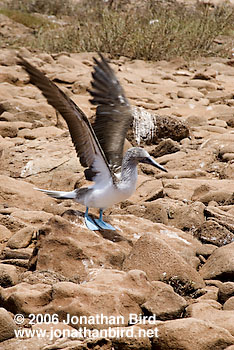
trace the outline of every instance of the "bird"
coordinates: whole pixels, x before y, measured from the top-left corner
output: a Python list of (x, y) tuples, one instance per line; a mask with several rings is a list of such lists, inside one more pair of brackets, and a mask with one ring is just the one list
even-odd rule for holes
[[(94, 57), (94, 62), (92, 74), (91, 87), (88, 91), (91, 97), (90, 102), (96, 106), (95, 122), (91, 124), (84, 112), (52, 81), (42, 72), (22, 56), (18, 56), (20, 64), (28, 74), (30, 78), (30, 82), (40, 89), (49, 104), (53, 106), (62, 116), (67, 124), (74, 147), (81, 164), (84, 168), (85, 179), (95, 182), (91, 185), (83, 188), (77, 188), (69, 192), (48, 190), (35, 188), (54, 198), (61, 200), (72, 199), (86, 207), (84, 217), (87, 228), (92, 231), (105, 230), (116, 230), (113, 226), (103, 220), (103, 210), (127, 199), (132, 195), (136, 188), (138, 163), (144, 163), (149, 164), (167, 173), (165, 168), (154, 160), (143, 147), (130, 147), (123, 156), (124, 144), (127, 132), (133, 120), (133, 113), (130, 104), (120, 83), (107, 60), (102, 54), (98, 53), (98, 59)], [(92, 219), (88, 213), (90, 207), (99, 209), (99, 219)]]

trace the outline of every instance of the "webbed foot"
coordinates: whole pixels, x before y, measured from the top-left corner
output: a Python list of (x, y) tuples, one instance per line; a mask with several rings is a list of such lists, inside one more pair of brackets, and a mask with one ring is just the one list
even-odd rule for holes
[(92, 230), (93, 231), (99, 230), (100, 229), (95, 223), (91, 217), (89, 217), (88, 212), (88, 207), (86, 207), (86, 210), (84, 218), (85, 218), (85, 223), (88, 229)]
[(108, 223), (104, 222), (103, 220), (99, 218), (100, 219), (96, 219), (94, 220), (97, 225), (101, 228), (107, 230), (116, 230), (113, 226)]

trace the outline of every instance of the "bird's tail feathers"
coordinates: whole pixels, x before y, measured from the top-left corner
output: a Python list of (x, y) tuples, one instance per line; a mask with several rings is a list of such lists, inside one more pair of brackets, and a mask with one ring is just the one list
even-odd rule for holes
[(58, 191), (51, 191), (37, 188), (33, 188), (35, 189), (42, 192), (46, 193), (49, 196), (54, 198), (63, 200), (68, 199), (75, 199), (76, 197), (76, 192), (75, 190), (70, 192)]

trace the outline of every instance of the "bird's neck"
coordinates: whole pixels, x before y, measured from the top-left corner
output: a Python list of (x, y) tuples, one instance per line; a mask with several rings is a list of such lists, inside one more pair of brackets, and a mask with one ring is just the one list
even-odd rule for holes
[(132, 159), (131, 158), (127, 152), (124, 157), (122, 162), (121, 175), (121, 182), (132, 183), (136, 183), (137, 179), (137, 162)]

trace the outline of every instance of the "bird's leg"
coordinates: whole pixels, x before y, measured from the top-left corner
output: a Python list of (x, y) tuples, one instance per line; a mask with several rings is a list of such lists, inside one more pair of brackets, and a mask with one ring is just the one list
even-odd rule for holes
[(99, 228), (95, 223), (89, 216), (88, 213), (88, 209), (90, 208), (86, 207), (85, 218), (85, 223), (88, 229), (93, 230), (91, 231), (99, 230)]
[(99, 219), (95, 219), (95, 222), (100, 228), (110, 230), (116, 230), (113, 226), (103, 221), (103, 209), (100, 209)]

